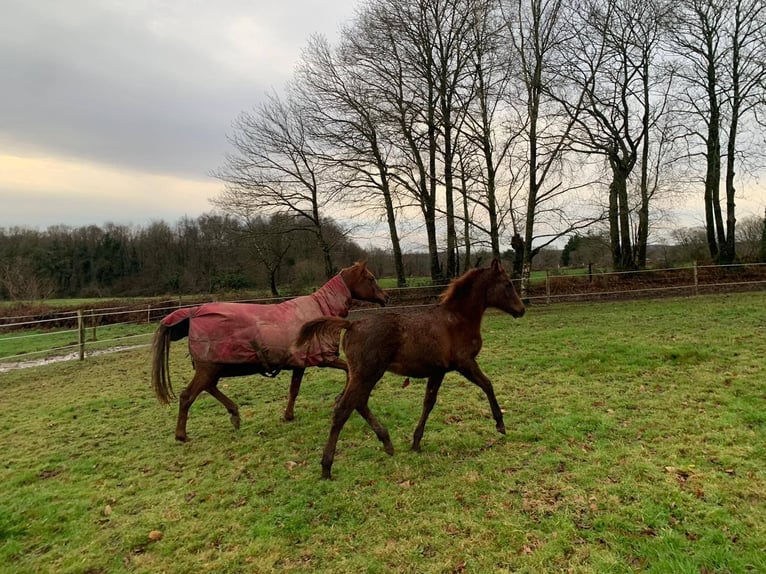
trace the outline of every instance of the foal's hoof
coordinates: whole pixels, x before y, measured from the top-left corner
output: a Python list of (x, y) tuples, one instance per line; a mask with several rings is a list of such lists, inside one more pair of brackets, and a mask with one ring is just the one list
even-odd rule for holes
[(188, 441), (189, 440), (187, 436), (185, 435), (176, 435), (175, 437), (176, 441), (184, 443)]
[(384, 445), (384, 452), (389, 455), (392, 456), (394, 455), (394, 448), (392, 444), (388, 444)]
[(240, 430), (240, 419), (239, 415), (231, 415), (230, 419), (231, 423), (236, 430)]
[(499, 433), (504, 435), (506, 434), (506, 430), (504, 425), (498, 425), (496, 428)]

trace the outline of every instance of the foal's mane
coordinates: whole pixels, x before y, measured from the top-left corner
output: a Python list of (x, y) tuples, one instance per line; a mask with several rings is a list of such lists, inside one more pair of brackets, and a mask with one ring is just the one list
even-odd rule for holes
[(479, 275), (488, 270), (485, 268), (475, 268), (466, 272), (461, 276), (451, 281), (446, 291), (440, 296), (439, 300), (440, 304), (447, 304), (462, 299), (470, 294), (472, 287)]

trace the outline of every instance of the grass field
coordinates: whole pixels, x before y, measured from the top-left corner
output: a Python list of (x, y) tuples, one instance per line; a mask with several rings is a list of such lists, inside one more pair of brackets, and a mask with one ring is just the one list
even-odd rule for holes
[[(386, 376), (373, 393), (370, 406), (391, 433), (397, 453), (389, 458), (361, 418), (354, 414), (341, 435), (331, 481), (321, 481), (319, 459), (328, 432), (332, 401), (343, 386), (340, 372), (309, 369), (292, 423), (281, 422), (289, 376), (224, 380), (224, 391), (239, 403), (243, 415), (242, 430), (234, 431), (222, 406), (207, 396), (192, 407), (189, 422), (190, 443), (178, 445), (173, 438), (176, 407), (162, 408), (151, 394), (146, 349), (0, 374), (0, 573), (200, 572), (655, 572), (659, 573), (766, 572), (766, 293), (653, 301), (535, 306), (520, 321), (492, 312), (484, 320), (485, 347), (478, 360), (493, 381), (509, 433), (497, 435), (484, 395), (457, 375), (448, 375), (417, 455), (408, 450), (425, 386), (420, 380), (403, 389), (401, 377)], [(172, 359), (173, 382), (179, 391), (192, 374), (183, 343), (175, 343)]]

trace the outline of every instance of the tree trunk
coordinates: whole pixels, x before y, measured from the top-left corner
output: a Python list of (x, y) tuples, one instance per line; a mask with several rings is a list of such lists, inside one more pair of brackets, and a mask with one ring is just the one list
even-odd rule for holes
[(406, 287), (406, 277), (403, 262), (400, 242), (396, 225), (395, 211), (386, 173), (386, 166), (380, 166), (380, 170), (382, 175), (382, 183), (381, 188), (383, 193), (386, 215), (391, 243), (397, 282), (397, 287)]
[(460, 159), (461, 170), (460, 170), (463, 213), (464, 232), (464, 250), (463, 271), (468, 270), (471, 266), (471, 251), (470, 222), (468, 200), (467, 179), (463, 157), (461, 154)]
[[(512, 277), (515, 279), (522, 279), (524, 263), (525, 243), (520, 234), (514, 233), (511, 240), (511, 245), (514, 252), (514, 259), (512, 263)], [(526, 296), (525, 286), (522, 280), (521, 291), (522, 291), (521, 295)]]
[(736, 226), (735, 209), (735, 187), (734, 183), (735, 173), (736, 141), (741, 102), (739, 68), (740, 64), (740, 44), (737, 38), (740, 21), (739, 10), (736, 19), (737, 30), (732, 48), (732, 107), (727, 146), (725, 188), (726, 198), (726, 224), (725, 239), (718, 261), (723, 264), (732, 264), (736, 259), (735, 230)]
[(628, 201), (627, 184), (628, 172), (619, 171), (618, 174), (618, 189), (619, 209), (620, 229), (621, 247), (622, 259), (620, 269), (625, 270), (632, 270), (636, 268), (633, 254), (630, 221), (630, 210)]
[(650, 143), (649, 138), (650, 122), (649, 63), (648, 56), (643, 62), (643, 87), (644, 109), (642, 121), (643, 140), (642, 144), (641, 165), (640, 200), (638, 215), (638, 228), (637, 233), (635, 262), (638, 268), (642, 269), (646, 267), (647, 250), (649, 226), (649, 201), (650, 197), (649, 186), (649, 163)]
[(609, 228), (610, 246), (612, 258), (612, 264), (614, 269), (620, 269), (622, 258), (620, 237), (619, 228), (619, 198), (619, 194), (616, 183), (613, 179), (609, 189), (609, 197), (608, 214)]
[(716, 90), (717, 86), (715, 66), (715, 62), (709, 62), (707, 72), (708, 97), (710, 108), (706, 145), (705, 207), (706, 233), (710, 255), (714, 261), (718, 261), (720, 254), (720, 245), (724, 239), (721, 235), (723, 224), (720, 207), (719, 198), (721, 168), (720, 163), (720, 112)]

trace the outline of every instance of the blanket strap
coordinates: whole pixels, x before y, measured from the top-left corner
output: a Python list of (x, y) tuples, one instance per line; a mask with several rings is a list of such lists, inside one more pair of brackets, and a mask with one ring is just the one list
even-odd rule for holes
[(256, 352), (260, 360), (261, 365), (263, 369), (262, 375), (270, 378), (274, 378), (279, 375), (281, 371), (281, 367), (272, 368), (266, 360), (266, 356), (261, 347), (256, 339), (250, 341), (251, 345)]

